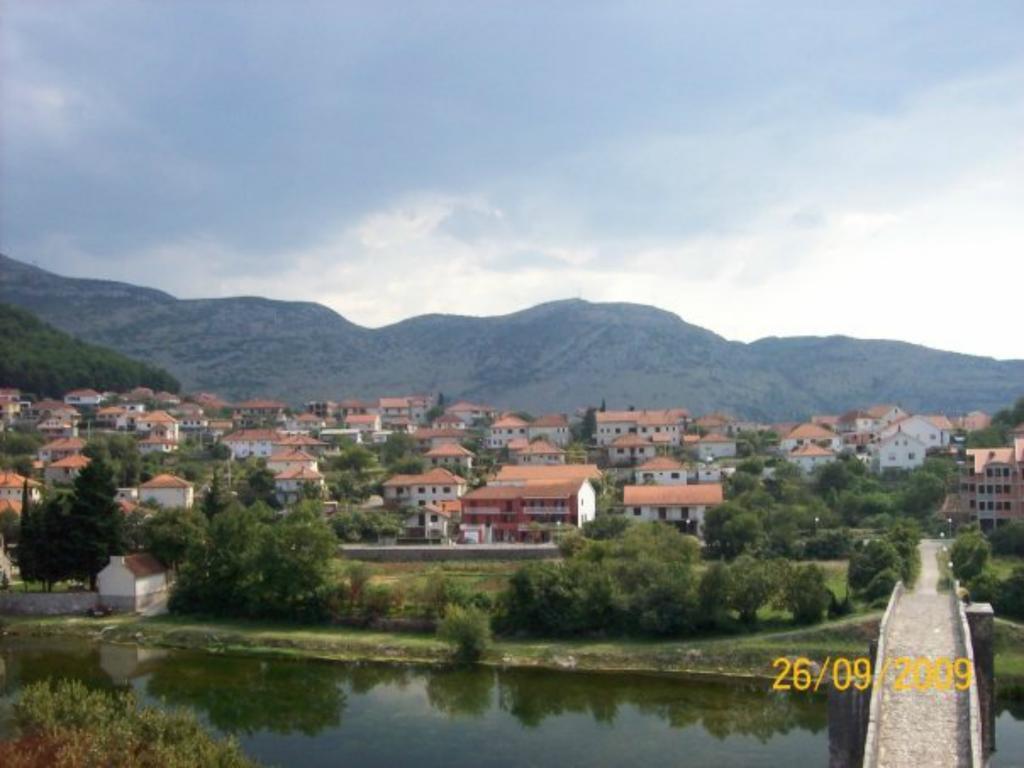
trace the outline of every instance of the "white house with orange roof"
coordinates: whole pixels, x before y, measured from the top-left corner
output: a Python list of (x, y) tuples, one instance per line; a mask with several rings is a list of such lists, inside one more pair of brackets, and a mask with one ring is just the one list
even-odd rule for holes
[(27, 482), (30, 503), (36, 503), (41, 501), (41, 484), (37, 481), (10, 470), (0, 470), (0, 512), (4, 509), (11, 509), (20, 514), (25, 486)]
[(281, 472), (298, 467), (305, 467), (314, 470), (318, 470), (318, 461), (316, 457), (306, 452), (296, 448), (277, 449), (266, 461), (267, 469), (275, 473)]
[(974, 410), (957, 419), (955, 426), (969, 432), (985, 429), (991, 425), (991, 416), (984, 411)]
[(154, 504), (164, 508), (180, 508), (191, 509), (194, 503), (194, 487), (190, 482), (172, 474), (159, 474), (139, 485), (138, 500), (142, 503)]
[(634, 474), (636, 485), (654, 484), (659, 485), (684, 485), (688, 483), (686, 467), (671, 457), (660, 456), (649, 460), (637, 467)]
[(883, 472), (889, 470), (910, 470), (922, 466), (925, 460), (927, 452), (927, 446), (911, 433), (895, 430), (875, 443), (871, 445), (872, 467), (877, 472)]
[(842, 436), (824, 427), (810, 423), (799, 424), (780, 440), (780, 451), (787, 454), (805, 445), (812, 444), (837, 452), (841, 451), (843, 447), (843, 440)]
[(876, 421), (878, 431), (892, 423), (909, 415), (907, 411), (897, 405), (891, 404), (878, 404), (865, 409), (866, 414)]
[(657, 455), (657, 445), (649, 438), (634, 434), (624, 434), (614, 439), (606, 448), (609, 463), (616, 466), (630, 466), (644, 463)]
[(940, 415), (910, 415), (894, 421), (880, 430), (880, 438), (884, 439), (900, 433), (910, 435), (930, 450), (938, 450), (948, 447), (952, 436), (953, 428), (947, 417)]
[(550, 444), (563, 448), (571, 441), (570, 425), (568, 419), (563, 414), (549, 414), (538, 417), (527, 425), (527, 437), (529, 441), (543, 440)]
[(165, 442), (176, 443), (180, 440), (180, 434), (178, 422), (175, 418), (165, 411), (161, 410), (137, 414), (135, 418), (135, 431), (140, 434), (159, 439)]
[(565, 464), (565, 451), (557, 446), (543, 439), (539, 439), (513, 449), (511, 443), (509, 448), (512, 461), (517, 464)]
[(660, 521), (674, 525), (682, 532), (697, 536), (702, 534), (703, 524), (707, 511), (723, 502), (723, 489), (721, 485), (708, 483), (691, 485), (626, 485), (623, 492), (623, 513), (627, 518), (638, 521)]
[(786, 456), (786, 460), (797, 466), (806, 473), (811, 473), (817, 468), (836, 460), (836, 452), (814, 442), (807, 442), (790, 451)]
[(422, 506), (426, 504), (459, 499), (466, 492), (467, 484), (465, 479), (442, 467), (437, 467), (423, 473), (408, 475), (401, 474), (393, 476), (383, 483), (384, 499), (386, 504), (393, 506)]
[(281, 439), (282, 435), (273, 429), (246, 429), (236, 431), (222, 437), (220, 442), (225, 445), (231, 450), (234, 459), (242, 459), (250, 457), (261, 457), (266, 458), (272, 455), (275, 443)]
[(601, 481), (602, 475), (600, 468), (593, 464), (565, 464), (561, 465), (504, 465), (500, 467), (496, 476), (490, 481), (489, 485), (521, 485), (531, 483), (555, 483), (570, 480), (587, 480), (595, 484)]
[(475, 456), (473, 452), (458, 443), (445, 443), (429, 449), (425, 454), (426, 461), (433, 467), (442, 467), (466, 471), (471, 470)]
[(325, 488), (324, 478), (320, 472), (307, 466), (297, 466), (277, 473), (274, 479), (277, 498), (283, 503), (287, 504), (295, 502), (303, 498), (307, 492), (307, 489), (312, 488), (318, 496), (322, 496)]
[(492, 423), (488, 430), (487, 447), (496, 450), (507, 447), (510, 442), (515, 439), (528, 440), (528, 422), (513, 414), (505, 414)]
[(616, 439), (624, 435), (636, 435), (648, 438), (653, 442), (675, 446), (680, 444), (689, 415), (685, 409), (664, 409), (657, 410), (611, 411), (597, 412), (595, 416), (597, 428), (595, 438), (598, 445), (607, 447)]
[(468, 425), (464, 420), (455, 414), (446, 412), (441, 414), (431, 422), (431, 427), (438, 429), (454, 429), (465, 430)]
[(140, 453), (144, 455), (157, 453), (162, 454), (170, 454), (176, 452), (179, 447), (178, 443), (167, 438), (151, 435), (147, 435), (138, 441), (137, 446)]
[(284, 432), (295, 434), (310, 434), (319, 431), (327, 426), (327, 419), (314, 413), (304, 412), (302, 413), (285, 417), (284, 428)]
[(44, 477), (46, 481), (57, 485), (73, 483), (79, 474), (90, 462), (89, 457), (78, 454), (53, 462), (44, 469)]
[(46, 464), (74, 455), (80, 454), (85, 447), (85, 441), (77, 437), (71, 437), (69, 438), (59, 438), (49, 442), (42, 446), (37, 453), (37, 457), (42, 463)]
[(445, 413), (452, 414), (458, 417), (467, 425), (471, 426), (479, 422), (487, 420), (493, 420), (499, 417), (497, 409), (492, 406), (461, 400), (445, 408)]
[(734, 438), (715, 433), (711, 433), (701, 438), (697, 443), (696, 448), (698, 456), (701, 460), (710, 461), (718, 459), (735, 457), (737, 453), (737, 444)]
[(283, 421), (286, 404), (280, 401), (264, 399), (251, 399), (239, 403), (234, 406), (233, 413), (234, 420), (240, 424), (250, 426), (268, 423), (275, 424)]
[(360, 433), (367, 434), (378, 432), (382, 429), (382, 419), (380, 414), (376, 413), (353, 413), (346, 415), (343, 419), (343, 424), (345, 428), (359, 430)]

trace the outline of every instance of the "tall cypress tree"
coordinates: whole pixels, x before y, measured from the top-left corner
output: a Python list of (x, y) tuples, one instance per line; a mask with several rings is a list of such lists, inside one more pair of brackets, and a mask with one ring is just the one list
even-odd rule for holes
[(201, 506), (204, 514), (210, 520), (230, 507), (232, 499), (230, 492), (223, 480), (218, 469), (214, 469), (210, 487), (204, 495)]
[(16, 557), (22, 581), (26, 584), (39, 579), (38, 568), (38, 549), (40, 541), (37, 523), (37, 514), (32, 503), (28, 480), (23, 482), (19, 538)]
[(73, 575), (89, 582), (91, 588), (96, 589), (96, 575), (108, 564), (110, 555), (123, 554), (125, 550), (123, 514), (115, 499), (117, 490), (112, 471), (109, 465), (101, 459), (93, 459), (79, 474), (74, 483), (67, 534)]

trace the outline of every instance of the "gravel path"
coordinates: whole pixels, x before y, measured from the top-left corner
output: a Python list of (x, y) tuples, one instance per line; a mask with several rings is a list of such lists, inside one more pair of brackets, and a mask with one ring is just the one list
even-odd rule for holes
[[(915, 690), (896, 692), (892, 686), (897, 673), (890, 669), (884, 682), (879, 730), (879, 766), (890, 768), (909, 766), (920, 768), (969, 766), (967, 733), (968, 713), (968, 692), (928, 690), (923, 692)], [(892, 615), (886, 652), (887, 660), (901, 657), (956, 658), (961, 653), (957, 636), (958, 617), (948, 595), (937, 591), (939, 575), (936, 560), (940, 542), (924, 540), (920, 545), (922, 572), (915, 590), (904, 594)]]

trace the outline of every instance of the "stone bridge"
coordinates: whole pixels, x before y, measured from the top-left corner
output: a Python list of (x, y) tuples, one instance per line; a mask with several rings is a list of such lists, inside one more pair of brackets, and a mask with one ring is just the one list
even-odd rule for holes
[[(870, 648), (876, 684), (867, 691), (829, 689), (830, 766), (834, 768), (905, 768), (983, 768), (994, 746), (993, 613), (987, 604), (964, 606), (957, 597), (955, 588), (940, 593), (937, 559), (943, 543), (933, 540), (920, 543), (922, 570), (915, 589), (896, 586), (880, 625), (878, 640)], [(974, 670), (968, 690), (943, 690), (934, 685), (913, 686), (913, 679), (904, 677), (898, 683), (910, 690), (898, 690), (897, 679), (905, 665), (896, 659), (970, 659)]]

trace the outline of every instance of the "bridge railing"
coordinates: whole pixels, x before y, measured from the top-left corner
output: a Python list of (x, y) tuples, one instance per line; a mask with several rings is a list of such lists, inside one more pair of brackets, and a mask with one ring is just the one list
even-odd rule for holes
[[(976, 674), (972, 675), (968, 701), (969, 719), (968, 737), (971, 768), (983, 768), (986, 762), (983, 732), (983, 724), (977, 678)], [(959, 656), (969, 659), (972, 671), (976, 669), (974, 648), (969, 624), (967, 618), (963, 601), (959, 597), (960, 583), (954, 580), (950, 594), (957, 621), (957, 641)]]
[[(865, 739), (863, 764), (864, 768), (875, 768), (878, 764), (879, 741), (878, 736), (882, 708), (881, 704), (884, 681), (876, 679), (873, 686), (869, 710), (867, 731)], [(903, 581), (898, 581), (894, 588), (879, 627), (878, 641), (873, 662), (873, 669), (876, 676), (882, 673), (888, 642), (888, 636), (893, 614), (904, 592)]]

